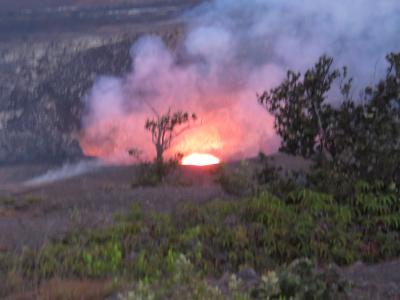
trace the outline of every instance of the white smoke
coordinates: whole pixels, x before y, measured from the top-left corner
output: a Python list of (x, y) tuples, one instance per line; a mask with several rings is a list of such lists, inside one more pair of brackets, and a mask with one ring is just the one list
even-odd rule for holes
[(151, 107), (161, 113), (170, 108), (196, 112), (202, 120), (203, 125), (187, 132), (172, 149), (179, 152), (201, 151), (213, 152), (226, 157), (255, 155), (260, 150), (269, 153), (275, 151), (279, 143), (273, 129), (273, 120), (256, 101), (256, 94), (277, 85), (282, 79), (288, 68), (303, 71), (314, 64), (323, 53), (335, 57), (337, 67), (347, 65), (359, 88), (378, 79), (385, 69), (384, 58), (387, 53), (400, 50), (400, 3), (396, 0), (338, 0), (334, 1), (314, 0), (295, 1), (289, 0), (216, 0), (207, 2), (184, 15), (188, 30), (180, 48), (175, 51), (168, 49), (161, 39), (155, 36), (143, 37), (133, 45), (131, 52), (133, 63), (131, 72), (122, 78), (100, 77), (86, 98), (88, 112), (83, 121), (84, 130), (80, 144), (87, 153), (111, 160), (119, 161), (127, 159), (127, 149), (134, 147), (141, 149), (150, 158), (153, 154), (150, 136), (143, 129), (145, 119), (153, 114)]
[(92, 160), (90, 161), (82, 161), (75, 163), (65, 163), (62, 167), (55, 169), (50, 170), (43, 174), (33, 178), (27, 181), (22, 185), (30, 187), (53, 183), (75, 177), (95, 171), (104, 166), (104, 163), (98, 160)]

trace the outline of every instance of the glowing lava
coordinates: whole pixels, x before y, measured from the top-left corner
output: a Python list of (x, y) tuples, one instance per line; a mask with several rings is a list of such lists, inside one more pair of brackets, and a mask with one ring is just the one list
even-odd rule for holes
[(213, 155), (209, 154), (193, 153), (183, 158), (181, 163), (182, 165), (197, 166), (203, 166), (216, 165), (220, 163), (220, 159), (217, 157)]

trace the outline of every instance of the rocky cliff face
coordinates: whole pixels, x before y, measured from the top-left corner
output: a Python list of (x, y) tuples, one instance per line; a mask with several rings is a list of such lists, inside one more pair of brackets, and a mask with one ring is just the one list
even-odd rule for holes
[[(139, 12), (131, 18), (127, 18), (126, 12), (123, 8), (124, 22), (120, 22), (121, 16), (117, 16), (117, 24), (113, 24), (112, 19), (96, 28), (96, 18), (86, 23), (78, 30), (71, 31), (68, 26), (51, 31), (51, 22), (45, 30), (36, 28), (27, 34), (25, 25), (30, 23), (23, 19), (24, 27), (21, 32), (16, 25), (13, 35), (0, 28), (0, 163), (11, 163), (24, 161), (55, 160), (80, 157), (82, 154), (77, 137), (80, 129), (80, 122), (83, 112), (83, 101), (85, 93), (89, 90), (98, 75), (120, 75), (126, 72), (131, 66), (129, 51), (132, 44), (138, 37), (146, 33), (157, 33), (172, 47), (176, 44), (183, 29), (175, 19), (179, 11), (186, 9), (188, 5), (180, 6), (176, 3), (172, 14), (170, 6), (167, 10), (153, 8), (155, 14), (150, 18), (146, 9), (147, 22)], [(64, 16), (66, 23), (74, 21)], [(109, 8), (104, 8), (103, 14), (109, 12)]]

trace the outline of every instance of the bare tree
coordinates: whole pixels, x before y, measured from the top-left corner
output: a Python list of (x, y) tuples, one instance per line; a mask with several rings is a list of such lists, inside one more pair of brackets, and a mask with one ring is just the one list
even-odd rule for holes
[(170, 148), (173, 140), (183, 132), (189, 128), (190, 126), (189, 122), (192, 120), (194, 121), (198, 118), (194, 113), (190, 114), (187, 112), (178, 111), (172, 113), (170, 108), (166, 113), (161, 115), (155, 112), (157, 117), (147, 119), (145, 125), (145, 129), (151, 132), (152, 136), (152, 142), (155, 146), (156, 150), (156, 158), (155, 163), (160, 176), (164, 175), (163, 174), (164, 156), (165, 151)]

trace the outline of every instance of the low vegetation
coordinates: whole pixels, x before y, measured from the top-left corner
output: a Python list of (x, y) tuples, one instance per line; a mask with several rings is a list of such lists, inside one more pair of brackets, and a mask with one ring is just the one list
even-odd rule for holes
[[(187, 203), (171, 214), (144, 212), (139, 205), (134, 205), (128, 214), (119, 216), (115, 225), (109, 228), (73, 233), (63, 239), (49, 244), (38, 250), (24, 250), (19, 257), (13, 257), (9, 254), (1, 254), (1, 273), (7, 286), (2, 289), (2, 293), (15, 289), (18, 283), (33, 287), (53, 278), (71, 279), (78, 278), (89, 280), (112, 279), (117, 283), (116, 288), (130, 290), (120, 299), (161, 299), (178, 295), (189, 295), (193, 299), (220, 299), (228, 296), (234, 299), (271, 299), (277, 295), (286, 298), (312, 290), (319, 299), (328, 299), (324, 295), (342, 291), (343, 285), (338, 278), (331, 282), (321, 274), (315, 274), (313, 262), (326, 267), (331, 263), (346, 265), (359, 260), (375, 262), (400, 256), (400, 217), (397, 212), (400, 208), (400, 198), (392, 191), (392, 187), (381, 184), (371, 185), (360, 181), (354, 188), (353, 193), (345, 202), (332, 195), (297, 187), (283, 197), (274, 196), (266, 190), (253, 197), (237, 200), (215, 200), (203, 205)], [(218, 280), (212, 285), (211, 279), (217, 280), (227, 273), (234, 277), (247, 267), (255, 271), (254, 282), (247, 286), (247, 282), (237, 283), (242, 288), (224, 290)], [(281, 267), (293, 261), (296, 266)], [(306, 290), (304, 284), (310, 285)], [(318, 279), (310, 279), (310, 275)]]

